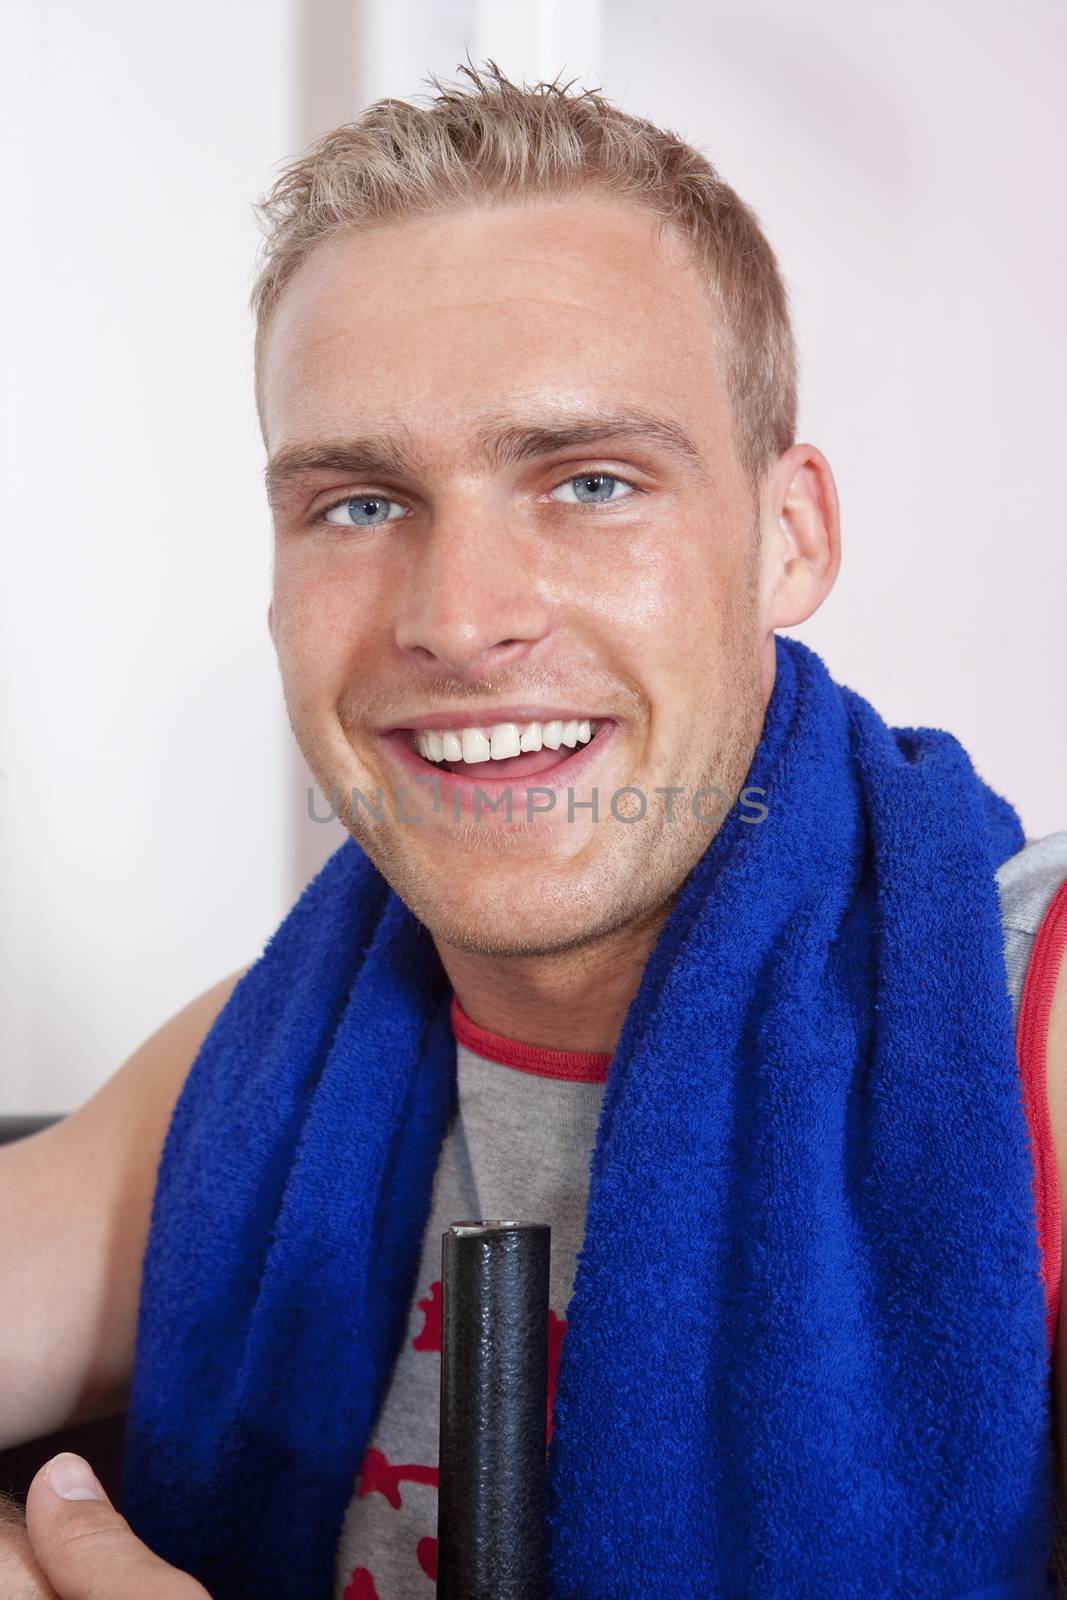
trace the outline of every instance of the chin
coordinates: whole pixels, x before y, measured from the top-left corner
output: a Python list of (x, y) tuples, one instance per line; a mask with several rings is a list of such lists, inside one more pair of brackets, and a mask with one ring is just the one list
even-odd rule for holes
[(500, 862), (460, 874), (430, 874), (414, 864), (379, 861), (377, 865), (393, 889), (438, 943), (471, 953), (504, 957), (553, 952), (581, 944), (601, 930), (606, 906), (592, 905), (574, 881), (561, 872), (554, 886), (531, 880), (532, 874), (522, 872), (520, 881)]
[(579, 947), (597, 936), (601, 930), (572, 916), (563, 918), (532, 915), (521, 917), (500, 917), (490, 920), (474, 917), (458, 918), (452, 909), (431, 921), (423, 919), (437, 944), (471, 954), (501, 958), (533, 957), (559, 953)]
[(636, 882), (625, 871), (635, 863), (619, 861), (613, 867), (602, 860), (541, 866), (537, 872), (512, 873), (499, 861), (460, 874), (428, 872), (423, 863), (376, 861), (396, 893), (428, 930), (437, 945), (470, 954), (499, 958), (550, 956), (576, 950), (651, 916), (676, 887), (672, 882), (652, 886), (643, 873)]

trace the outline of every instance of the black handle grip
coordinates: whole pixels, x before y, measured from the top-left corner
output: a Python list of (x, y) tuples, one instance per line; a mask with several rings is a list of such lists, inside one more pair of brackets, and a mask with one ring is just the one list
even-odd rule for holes
[(547, 1409), (547, 1336), (550, 1230), (546, 1224), (502, 1222), (455, 1223), (442, 1238), (443, 1329), (442, 1334), (437, 1593), (439, 1600), (542, 1600), (544, 1593), (544, 1533)]

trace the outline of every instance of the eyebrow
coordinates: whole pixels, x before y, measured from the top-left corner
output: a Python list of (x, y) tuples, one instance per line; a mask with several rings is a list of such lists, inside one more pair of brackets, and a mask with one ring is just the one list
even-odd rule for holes
[[(654, 444), (698, 467), (706, 475), (707, 469), (702, 454), (690, 435), (674, 421), (638, 411), (523, 423), (504, 421), (484, 425), (475, 435), (469, 459), (471, 464), (489, 469), (542, 458), (568, 448), (589, 447), (616, 439)], [(274, 505), (287, 485), (317, 472), (337, 472), (359, 479), (409, 479), (418, 475), (417, 455), (406, 433), (395, 437), (372, 435), (358, 439), (289, 445), (269, 459), (264, 474), (269, 502)]]

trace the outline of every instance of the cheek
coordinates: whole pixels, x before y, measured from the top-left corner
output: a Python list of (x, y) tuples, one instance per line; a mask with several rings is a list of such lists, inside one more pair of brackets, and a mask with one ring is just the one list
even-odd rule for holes
[(674, 526), (603, 544), (591, 566), (584, 572), (581, 593), (582, 611), (596, 620), (604, 638), (613, 638), (620, 668), (651, 688), (684, 683), (698, 664), (714, 659), (727, 646), (726, 616), (737, 609), (741, 578), (734, 545), (709, 525), (691, 529)]
[(634, 544), (624, 542), (606, 548), (599, 554), (594, 571), (586, 574), (585, 599), (587, 609), (606, 623), (637, 635), (662, 629), (663, 619), (671, 614), (685, 587), (676, 552), (650, 541), (641, 540)]
[(314, 561), (302, 556), (276, 560), (273, 596), (275, 645), (288, 696), (306, 700), (316, 700), (351, 681), (353, 674), (377, 645), (387, 614), (387, 589), (365, 565), (358, 571), (352, 563)]

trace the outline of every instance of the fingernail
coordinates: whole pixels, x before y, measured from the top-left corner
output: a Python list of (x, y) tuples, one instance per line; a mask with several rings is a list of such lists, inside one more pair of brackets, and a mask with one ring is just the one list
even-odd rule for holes
[(45, 1467), (45, 1478), (56, 1494), (66, 1500), (106, 1500), (104, 1492), (88, 1463), (78, 1455), (68, 1452), (63, 1452), (54, 1457)]

